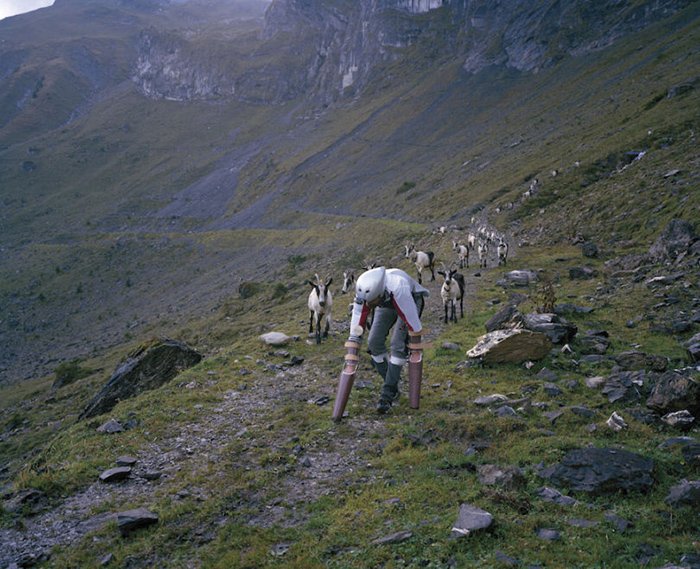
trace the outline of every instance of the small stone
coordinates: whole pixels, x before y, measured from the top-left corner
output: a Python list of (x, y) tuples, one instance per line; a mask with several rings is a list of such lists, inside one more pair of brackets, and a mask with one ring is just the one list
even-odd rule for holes
[(401, 543), (413, 537), (413, 533), (410, 531), (399, 531), (378, 539), (374, 540), (372, 543), (375, 545), (385, 545)]
[(126, 535), (140, 528), (149, 526), (158, 522), (158, 517), (144, 508), (138, 508), (138, 509), (121, 512), (117, 514), (117, 521), (118, 527), (122, 535)]
[(116, 466), (133, 466), (136, 464), (137, 460), (136, 458), (129, 456), (119, 456), (115, 462)]
[(616, 526), (619, 532), (623, 532), (629, 528), (632, 527), (632, 523), (625, 519), (621, 517), (611, 513), (606, 513), (605, 516), (606, 521)]
[(132, 469), (128, 467), (121, 466), (104, 471), (99, 477), (102, 482), (109, 483), (123, 480), (129, 477), (131, 473)]
[(119, 422), (114, 419), (110, 419), (105, 423), (101, 426), (97, 428), (97, 432), (111, 434), (119, 432), (123, 432), (125, 430)]
[(152, 470), (148, 470), (142, 474), (143, 478), (150, 481), (154, 481), (158, 479), (162, 476), (162, 472)]
[(624, 419), (617, 413), (613, 412), (609, 419), (605, 423), (614, 431), (618, 432), (628, 427), (628, 426)]
[(542, 528), (536, 532), (537, 537), (544, 540), (549, 541), (556, 541), (561, 539), (560, 533), (552, 529)]
[(467, 504), (460, 505), (458, 518), (451, 532), (451, 537), (455, 538), (468, 536), (475, 531), (487, 529), (493, 524), (494, 520), (491, 514), (483, 510)]

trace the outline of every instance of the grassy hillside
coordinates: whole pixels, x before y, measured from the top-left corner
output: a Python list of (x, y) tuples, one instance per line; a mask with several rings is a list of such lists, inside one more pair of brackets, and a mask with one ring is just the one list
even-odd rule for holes
[[(504, 567), (500, 552), (536, 567), (656, 567), (670, 562), (697, 567), (697, 511), (672, 509), (664, 500), (673, 485), (697, 478), (697, 466), (666, 440), (696, 434), (636, 420), (630, 403), (612, 403), (584, 380), (613, 373), (616, 354), (632, 349), (667, 357), (674, 368), (688, 364), (683, 343), (697, 330), (670, 333), (669, 322), (698, 315), (698, 259), (619, 272), (620, 257), (646, 252), (671, 219), (700, 220), (698, 129), (698, 4), (670, 19), (605, 49), (527, 76), (496, 67), (473, 75), (421, 48), (383, 69), (363, 96), (337, 108), (309, 109), (301, 99), (272, 107), (220, 101), (204, 103), (145, 100), (128, 81), (105, 90), (88, 113), (31, 139), (13, 143), (13, 124), (0, 157), (2, 240), (0, 244), (0, 457), (3, 490), (0, 562), (30, 550), (38, 566), (213, 567)], [(443, 325), (438, 282), (433, 282), (424, 324), (430, 330), (421, 408), (411, 411), (405, 396), (386, 418), (374, 413), (379, 386), (364, 356), (357, 378), (372, 385), (353, 389), (346, 419), (335, 424), (330, 417), (347, 332), (346, 298), (337, 294), (343, 269), (375, 262), (415, 270), (401, 255), (408, 239), (450, 263), (453, 238), (461, 238), (473, 220), (498, 228), (512, 243), (508, 269), (534, 270), (545, 279), (524, 289), (502, 285), (503, 267), (468, 268), (467, 315), (456, 325)], [(508, 300), (519, 300), (523, 311), (536, 310), (549, 280), (558, 302), (594, 308), (593, 313), (568, 315), (580, 333), (604, 328), (613, 342), (601, 363), (587, 361), (578, 342), (531, 365), (468, 366), (463, 363), (489, 317)], [(538, 465), (556, 463), (569, 450), (588, 446), (623, 448), (654, 460), (654, 488), (648, 495), (576, 496), (580, 503), (569, 508), (541, 500)], [(172, 336), (200, 350), (206, 359), (159, 390), (120, 403), (112, 413), (84, 423), (76, 417), (125, 355), (156, 336)], [(333, 275), (336, 300), (331, 337), (319, 347), (307, 338), (306, 280), (316, 273)], [(461, 540), (448, 539), (462, 502), (490, 511), (497, 520), (495, 531)], [(159, 523), (124, 539), (109, 514), (142, 506), (158, 514)], [(535, 411), (501, 418), (473, 400), (492, 393), (531, 398)], [(516, 465), (524, 471), (524, 485), (516, 489), (485, 486), (477, 473), (484, 464)], [(109, 486), (96, 480), (119, 456), (136, 456), (138, 468), (127, 481)], [(281, 352), (265, 347), (257, 337), (270, 329), (300, 336)], [(95, 429), (111, 417), (137, 426), (113, 436)], [(28, 488), (43, 492), (36, 502), (14, 509), (13, 500)], [(68, 365), (79, 380), (52, 390), (52, 380)], [(592, 280), (570, 280), (569, 268), (585, 265), (598, 273)], [(575, 243), (583, 238), (599, 245), (599, 257), (584, 258)], [(400, 530), (413, 535), (401, 544), (377, 545), (374, 541)], [(563, 393), (550, 396), (540, 371), (552, 370)], [(615, 410), (630, 426), (617, 434), (604, 424)], [(563, 539), (543, 542), (535, 533), (542, 528), (558, 529)], [(634, 522), (622, 532), (605, 514)], [(65, 92), (46, 79), (37, 93)], [(540, 182), (535, 196), (522, 198), (534, 178)], [(139, 476), (148, 469), (163, 474), (153, 482)], [(572, 518), (599, 523), (589, 528), (569, 524)], [(570, 410), (581, 405), (592, 411), (585, 417)]]

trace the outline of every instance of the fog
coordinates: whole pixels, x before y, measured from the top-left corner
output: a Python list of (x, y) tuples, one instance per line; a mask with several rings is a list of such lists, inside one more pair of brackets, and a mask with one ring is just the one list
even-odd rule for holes
[(32, 11), (40, 8), (52, 5), (55, 0), (0, 0), (0, 20), (1, 20), (10, 16)]

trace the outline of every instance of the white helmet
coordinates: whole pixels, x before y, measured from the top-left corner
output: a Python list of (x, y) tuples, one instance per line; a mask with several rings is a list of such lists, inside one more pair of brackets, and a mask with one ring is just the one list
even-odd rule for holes
[(367, 271), (358, 277), (356, 284), (356, 302), (370, 302), (384, 293), (386, 267), (378, 267)]

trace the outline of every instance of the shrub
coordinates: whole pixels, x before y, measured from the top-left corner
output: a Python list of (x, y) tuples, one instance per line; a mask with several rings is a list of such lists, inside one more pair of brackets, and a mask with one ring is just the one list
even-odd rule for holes
[(92, 374), (94, 371), (91, 369), (80, 365), (81, 360), (77, 358), (60, 364), (54, 369), (55, 379), (52, 385), (52, 388), (60, 388)]

